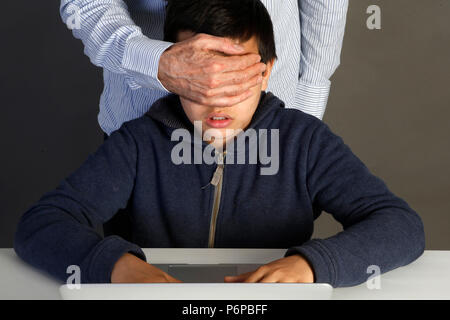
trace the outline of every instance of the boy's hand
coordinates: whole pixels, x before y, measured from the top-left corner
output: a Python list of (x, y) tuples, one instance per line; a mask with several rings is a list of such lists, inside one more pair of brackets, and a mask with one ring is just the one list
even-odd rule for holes
[(181, 281), (173, 277), (156, 267), (151, 265), (129, 253), (125, 253), (115, 264), (111, 276), (111, 283), (166, 283), (173, 282), (180, 283)]
[(256, 282), (269, 283), (288, 283), (286, 282), (295, 283), (314, 283), (314, 275), (313, 270), (307, 261), (299, 254), (294, 254), (294, 255), (276, 260), (260, 267), (254, 271), (235, 276), (226, 276), (224, 280), (227, 282), (241, 282), (252, 283)]

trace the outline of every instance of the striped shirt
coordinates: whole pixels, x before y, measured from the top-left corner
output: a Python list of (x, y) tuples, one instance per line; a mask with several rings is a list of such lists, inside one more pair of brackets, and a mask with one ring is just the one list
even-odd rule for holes
[[(162, 54), (172, 43), (162, 41), (165, 15), (165, 0), (61, 0), (60, 12), (63, 19), (72, 30), (75, 37), (82, 40), (85, 53), (93, 64), (103, 68), (104, 86), (100, 101), (100, 110), (98, 116), (99, 125), (107, 135), (119, 128), (124, 122), (143, 116), (155, 101), (169, 93), (157, 79), (159, 60)], [(261, 0), (266, 7), (273, 21), (275, 41), (278, 58), (274, 65), (267, 89), (284, 101), (287, 107), (296, 108), (322, 119), (326, 106), (330, 89), (329, 79), (339, 65), (348, 4), (348, 0)]]

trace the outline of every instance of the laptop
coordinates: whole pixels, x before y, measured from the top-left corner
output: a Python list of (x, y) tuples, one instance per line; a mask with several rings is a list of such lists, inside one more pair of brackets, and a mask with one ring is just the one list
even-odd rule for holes
[(181, 283), (120, 284), (81, 284), (79, 289), (66, 285), (60, 286), (60, 292), (63, 299), (68, 300), (327, 300), (331, 298), (332, 288), (329, 284), (283, 283), (224, 283), (224, 277), (228, 275), (237, 275), (257, 269), (262, 264), (153, 264), (157, 267), (183, 282)]

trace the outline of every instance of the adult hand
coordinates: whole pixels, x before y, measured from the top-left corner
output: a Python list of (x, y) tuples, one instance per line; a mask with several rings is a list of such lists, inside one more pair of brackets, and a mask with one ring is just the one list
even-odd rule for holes
[(227, 282), (241, 282), (252, 283), (256, 282), (269, 283), (293, 283), (314, 283), (314, 275), (313, 270), (307, 261), (303, 257), (298, 254), (295, 254), (290, 256), (276, 260), (260, 267), (254, 271), (235, 276), (226, 276), (224, 280)]
[(176, 283), (180, 283), (181, 281), (174, 278), (160, 269), (144, 261), (129, 253), (125, 253), (115, 264), (111, 275), (111, 283), (167, 283), (171, 282)]
[(158, 77), (166, 89), (187, 99), (200, 104), (219, 107), (225, 107), (234, 105), (249, 98), (252, 94), (249, 89), (262, 82), (262, 74), (266, 68), (265, 63), (260, 63), (261, 57), (256, 54), (243, 54), (244, 50), (241, 46), (237, 46), (229, 39), (203, 34), (198, 34), (188, 39), (174, 44), (162, 54), (159, 64)]

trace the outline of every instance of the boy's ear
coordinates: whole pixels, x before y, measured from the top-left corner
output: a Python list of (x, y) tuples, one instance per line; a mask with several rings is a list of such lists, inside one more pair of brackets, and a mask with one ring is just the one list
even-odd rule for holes
[(264, 73), (263, 74), (263, 80), (261, 90), (264, 91), (267, 89), (268, 85), (268, 81), (270, 77), (271, 71), (273, 67), (275, 60), (274, 58), (266, 63), (266, 69)]

